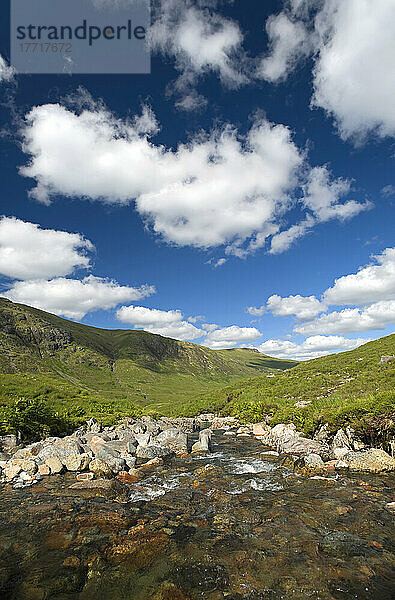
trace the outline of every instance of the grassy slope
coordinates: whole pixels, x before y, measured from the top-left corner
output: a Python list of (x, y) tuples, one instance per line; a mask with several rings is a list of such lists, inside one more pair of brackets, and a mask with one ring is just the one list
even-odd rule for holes
[(66, 408), (72, 411), (101, 416), (112, 413), (125, 414), (132, 412), (134, 407), (146, 407), (151, 411), (157, 410), (165, 414), (177, 413), (179, 405), (192, 397), (241, 379), (277, 369), (284, 369), (296, 365), (294, 361), (279, 361), (247, 349), (214, 351), (191, 343), (178, 341), (141, 331), (99, 329), (75, 323), (45, 312), (0, 298), (0, 402), (20, 396), (48, 399), (57, 410)]
[[(351, 422), (355, 425), (364, 426), (380, 415), (395, 415), (395, 360), (380, 365), (381, 355), (395, 355), (395, 335), (390, 335), (362, 346), (352, 351), (332, 355), (304, 362), (290, 370), (276, 373), (275, 378), (264, 375), (228, 386), (220, 390), (215, 390), (201, 397), (198, 408), (202, 410), (213, 410), (228, 414), (241, 416), (246, 420), (259, 421), (266, 414), (271, 414), (273, 424), (286, 421), (293, 421), (310, 434), (319, 423), (328, 422), (334, 427), (345, 422)], [(193, 407), (187, 404), (182, 409), (186, 413), (196, 409), (196, 402)], [(294, 404), (301, 401), (310, 401), (306, 407), (298, 408)]]

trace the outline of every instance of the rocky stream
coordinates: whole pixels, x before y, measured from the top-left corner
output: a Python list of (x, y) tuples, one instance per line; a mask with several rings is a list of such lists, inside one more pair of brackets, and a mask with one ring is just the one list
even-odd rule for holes
[[(163, 434), (152, 424), (156, 444), (150, 444), (144, 427), (122, 426), (119, 432), (84, 429), (73, 437), (82, 446), (76, 456), (62, 454), (69, 441), (61, 443), (57, 440), (17, 451), (12, 461), (3, 460), (3, 483), (0, 488), (0, 597), (4, 600), (339, 600), (391, 600), (394, 592), (395, 555), (393, 545), (394, 489), (395, 475), (390, 469), (377, 473), (320, 465), (318, 454), (300, 464), (301, 456), (280, 454), (264, 442), (265, 427), (254, 437), (249, 430), (227, 428), (200, 435), (200, 442), (190, 451), (200, 434), (196, 431)], [(112, 463), (102, 448), (105, 441), (109, 456), (120, 463)], [(106, 463), (112, 465), (112, 477), (104, 472)], [(180, 447), (187, 440), (187, 448), (175, 447), (175, 436)], [(166, 448), (171, 452), (159, 451), (151, 448)], [(54, 453), (44, 448), (60, 448)], [(129, 444), (124, 452), (121, 442)]]

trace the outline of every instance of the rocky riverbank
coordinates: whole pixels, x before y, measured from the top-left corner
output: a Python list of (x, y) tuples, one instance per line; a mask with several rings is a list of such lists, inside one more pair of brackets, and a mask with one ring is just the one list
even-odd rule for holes
[[(368, 448), (350, 428), (340, 429), (335, 433), (330, 433), (328, 426), (322, 426), (311, 439), (304, 437), (293, 424), (279, 424), (271, 428), (266, 422), (242, 425), (235, 419), (219, 417), (212, 415), (202, 415), (196, 418), (163, 418), (157, 421), (148, 416), (138, 420), (126, 419), (115, 426), (104, 428), (93, 418), (69, 436), (58, 438), (51, 437), (28, 445), (22, 445), (16, 436), (11, 435), (0, 437), (0, 477), (2, 482), (12, 484), (14, 488), (28, 487), (37, 483), (47, 476), (69, 471), (76, 474), (76, 481), (70, 488), (82, 494), (104, 494), (128, 498), (126, 485), (132, 486), (154, 471), (159, 466), (174, 456), (186, 457), (191, 453), (206, 454), (210, 452), (212, 431), (222, 430), (226, 436), (234, 436), (238, 439), (255, 436), (266, 447), (268, 455), (283, 456), (283, 462), (301, 475), (320, 477), (329, 472), (346, 470), (379, 473), (395, 470), (395, 459), (380, 448)], [(198, 440), (191, 443), (198, 433)]]
[[(77, 471), (65, 471), (44, 477), (38, 484), (14, 488), (11, 484), (0, 485), (0, 597), (5, 600), (292, 600), (392, 600), (395, 559), (392, 537), (394, 512), (394, 473), (373, 473), (329, 470), (324, 477), (299, 475), (283, 462), (294, 455), (279, 454), (251, 435), (251, 428), (233, 422), (219, 430), (211, 429), (200, 437), (210, 439), (210, 452), (190, 451), (199, 438), (199, 431), (187, 431), (188, 452), (163, 459), (135, 483), (125, 484), (116, 476), (89, 480), (84, 490), (75, 488)], [(153, 459), (136, 459), (137, 470)], [(109, 434), (106, 429), (92, 434), (101, 437)], [(90, 474), (89, 468), (80, 475)], [(200, 425), (207, 430), (207, 422)]]

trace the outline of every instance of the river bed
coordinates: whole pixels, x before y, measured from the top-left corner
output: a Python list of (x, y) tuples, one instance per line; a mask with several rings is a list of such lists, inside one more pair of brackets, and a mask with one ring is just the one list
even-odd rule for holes
[(395, 475), (329, 475), (327, 479), (305, 479), (281, 465), (281, 459), (265, 453), (263, 445), (251, 438), (233, 438), (219, 434), (213, 436), (213, 452), (209, 455), (173, 459), (142, 481), (130, 487), (130, 501), (124, 504), (99, 497), (86, 499), (73, 495), (67, 487), (75, 481), (75, 475), (67, 474), (48, 477), (32, 488), (14, 489), (9, 485), (0, 488), (0, 596), (2, 600), (269, 600), (289, 599), (340, 600), (390, 600), (394, 595), (395, 558), (393, 545), (394, 517), (387, 506), (393, 499)]

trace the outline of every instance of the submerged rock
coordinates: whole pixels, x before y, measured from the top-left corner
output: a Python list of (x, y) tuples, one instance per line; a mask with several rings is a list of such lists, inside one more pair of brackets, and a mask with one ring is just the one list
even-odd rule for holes
[(352, 557), (353, 556), (361, 556), (369, 554), (372, 552), (371, 546), (364, 540), (355, 535), (341, 531), (336, 530), (327, 534), (319, 544), (319, 549), (326, 554), (343, 559)]
[(95, 479), (97, 480), (85, 481), (78, 481), (67, 488), (72, 491), (80, 494), (86, 497), (104, 496), (109, 498), (127, 500), (128, 496), (128, 488), (116, 479)]

